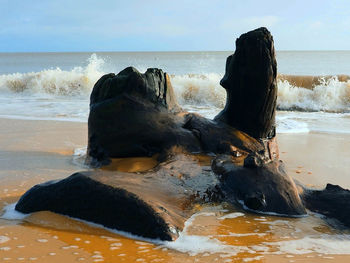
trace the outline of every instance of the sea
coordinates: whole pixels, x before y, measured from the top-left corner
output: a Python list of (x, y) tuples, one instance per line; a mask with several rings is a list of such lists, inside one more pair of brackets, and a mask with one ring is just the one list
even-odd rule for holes
[[(171, 75), (171, 80), (178, 102), (185, 110), (201, 114), (212, 119), (225, 105), (226, 93), (219, 83), (224, 74), (226, 57), (234, 52), (230, 51), (219, 52), (133, 52), (71, 53), (0, 53), (0, 117), (7, 118), (45, 120), (56, 120), (80, 122), (87, 122), (89, 110), (89, 96), (95, 82), (104, 74), (112, 72), (117, 73), (126, 67), (132, 66), (143, 72), (150, 68), (159, 68)], [(321, 81), (307, 85), (298, 86), (298, 82), (291, 83), (284, 79), (278, 79), (278, 98), (277, 133), (306, 133), (311, 132), (342, 133), (350, 133), (350, 79), (338, 79), (339, 75), (350, 76), (350, 51), (277, 51), (278, 74), (292, 75), (302, 83), (303, 78), (313, 76)]]

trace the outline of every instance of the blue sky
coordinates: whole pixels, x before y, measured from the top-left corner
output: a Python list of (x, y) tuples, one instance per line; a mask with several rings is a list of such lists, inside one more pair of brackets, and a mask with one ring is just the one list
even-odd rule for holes
[(234, 50), (234, 40), (241, 34), (261, 26), (266, 26), (274, 36), (276, 50), (350, 50), (350, 0), (305, 0), (301, 1), (267, 0), (263, 1), (241, 0), (211, 0), (191, 0), (187, 1), (181, 0), (166, 1), (146, 0), (142, 1), (130, 0), (126, 1), (94, 0), (0, 0), (0, 52), (83, 51), (135, 51)]

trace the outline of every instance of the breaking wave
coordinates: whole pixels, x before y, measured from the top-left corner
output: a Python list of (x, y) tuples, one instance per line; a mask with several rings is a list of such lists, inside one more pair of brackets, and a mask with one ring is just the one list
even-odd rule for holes
[(350, 79), (342, 80), (337, 76), (333, 76), (331, 77), (321, 77), (317, 79), (317, 82), (310, 83), (311, 85), (303, 87), (299, 87), (292, 84), (288, 80), (282, 79), (278, 80), (278, 109), (283, 110), (306, 111), (316, 111), (335, 112), (339, 113), (346, 112), (350, 112)]
[[(278, 81), (278, 92), (277, 107), (279, 110), (298, 111), (319, 111), (343, 113), (344, 112), (350, 112), (350, 77), (344, 76), (313, 77), (305, 76), (290, 76), (289, 80), (283, 76), (279, 76)], [(226, 92), (219, 84), (222, 75), (218, 74), (194, 75), (190, 75), (173, 76), (172, 81), (178, 100), (180, 104), (195, 104), (212, 106), (218, 108), (223, 108), (226, 100)]]
[[(60, 68), (43, 70), (39, 72), (19, 73), (0, 75), (0, 93), (18, 94), (25, 95), (42, 95), (55, 97), (60, 96), (66, 97), (80, 95), (87, 97), (90, 93), (95, 82), (105, 73), (102, 69), (105, 63), (105, 61), (94, 54), (89, 58), (87, 67), (75, 67), (69, 71), (61, 70)], [(308, 111), (345, 112), (350, 112), (350, 76), (345, 75), (333, 76), (300, 76), (278, 75), (278, 110)], [(178, 100), (181, 105), (190, 105), (194, 107), (203, 107), (220, 109), (224, 107), (226, 99), (226, 93), (219, 83), (223, 75), (215, 73), (197, 74), (171, 75), (171, 81)]]
[(197, 74), (177, 75), (173, 75), (171, 78), (172, 85), (173, 87), (179, 103), (183, 105), (186, 104), (191, 104), (208, 105), (213, 106), (218, 108), (222, 108), (225, 106), (226, 98), (226, 91), (219, 84), (222, 77), (223, 76), (219, 74), (212, 73), (210, 74), (201, 75)]
[(94, 54), (88, 59), (88, 65), (85, 67), (74, 67), (72, 70), (68, 71), (61, 70), (60, 68), (44, 70), (39, 72), (21, 73), (17, 73), (4, 75), (0, 75), (0, 92), (8, 92), (29, 94), (47, 94), (65, 96), (69, 96), (89, 94), (95, 82), (105, 73), (101, 71), (102, 64), (103, 65), (105, 61)]

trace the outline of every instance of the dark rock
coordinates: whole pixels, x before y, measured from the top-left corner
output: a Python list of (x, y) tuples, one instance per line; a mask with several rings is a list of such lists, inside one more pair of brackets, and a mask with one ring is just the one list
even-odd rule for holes
[(78, 172), (63, 180), (50, 182), (34, 186), (21, 197), (16, 206), (16, 210), (25, 213), (31, 213), (39, 211), (50, 211), (101, 224), (106, 227), (128, 232), (142, 237), (166, 240), (173, 240), (184, 227), (184, 223), (193, 213), (192, 208), (193, 204), (218, 200), (220, 194), (215, 187), (218, 181), (215, 175), (210, 172), (209, 166), (200, 166), (197, 158), (178, 154), (173, 159), (161, 164), (156, 170), (141, 174), (103, 171)]
[(247, 156), (244, 160), (244, 167), (249, 168), (254, 168), (261, 167), (263, 163), (263, 162), (259, 157), (254, 154), (251, 154)]
[(240, 155), (241, 151), (236, 151), (235, 147), (248, 153), (258, 151), (265, 155), (268, 149), (264, 142), (253, 140), (250, 136), (259, 139), (271, 139), (275, 134), (275, 113), (277, 93), (276, 80), (276, 63), (272, 37), (266, 28), (261, 28), (242, 35), (236, 42), (237, 48), (235, 54), (227, 59), (226, 73), (220, 84), (227, 90), (227, 101), (225, 109), (212, 121), (196, 115), (183, 112), (177, 103), (174, 94), (168, 75), (159, 69), (149, 69), (143, 74), (131, 67), (125, 69), (116, 75), (112, 74), (105, 75), (95, 84), (90, 99), (90, 113), (88, 123), (88, 155), (92, 164), (107, 164), (109, 158), (118, 157), (151, 156), (169, 150), (172, 146), (180, 147), (189, 152), (229, 153), (233, 155)]
[(159, 69), (149, 69), (143, 74), (139, 73), (135, 68), (130, 67), (125, 69), (116, 75), (112, 74), (104, 75), (94, 86), (90, 99), (90, 111), (88, 123), (88, 154), (92, 159), (102, 163), (110, 157), (119, 157), (150, 156), (163, 151), (175, 145), (180, 146), (191, 152), (197, 152), (201, 150), (197, 140), (192, 132), (183, 128), (184, 120), (183, 115), (177, 114), (181, 110), (176, 101), (168, 75)]
[(109, 74), (102, 77), (95, 85), (90, 98), (91, 103), (88, 127), (88, 155), (92, 164), (102, 165), (108, 163), (109, 158), (122, 157), (147, 156), (165, 152), (174, 146), (179, 147), (189, 152), (217, 153), (237, 155), (244, 155), (254, 152), (264, 152), (268, 148), (263, 143), (236, 129), (222, 122), (212, 121), (198, 115), (185, 112), (181, 112), (181, 108), (177, 105), (169, 78), (167, 74), (158, 69), (148, 69), (144, 75), (133, 68), (126, 68), (117, 75)]
[(166, 240), (172, 240), (172, 234), (169, 230), (168, 223), (156, 213), (152, 207), (133, 193), (119, 187), (112, 187), (90, 177), (93, 173), (85, 172), (74, 174), (63, 180), (56, 182), (41, 184), (35, 186), (23, 195), (16, 206), (16, 210), (25, 213), (29, 213), (46, 210), (97, 223), (104, 225), (105, 227), (114, 228), (149, 238), (160, 238)]
[(212, 166), (213, 171), (217, 174), (221, 175), (220, 186), (226, 201), (230, 203), (242, 205), (246, 209), (261, 213), (275, 213), (287, 216), (297, 216), (307, 214), (299, 195), (298, 190), (293, 180), (286, 174), (282, 162), (273, 161), (256, 166), (252, 169), (241, 166), (234, 163), (231, 156), (222, 155), (214, 159)]
[(350, 228), (350, 190), (341, 187), (337, 185), (327, 184), (326, 188), (322, 190), (315, 190), (304, 188), (304, 191), (301, 196), (303, 200), (306, 207), (310, 210), (314, 212), (322, 214), (330, 218), (334, 218), (338, 220), (346, 226)]
[(207, 153), (224, 154), (241, 155), (245, 155), (249, 153), (263, 152), (267, 149), (262, 142), (257, 140), (246, 134), (224, 123), (220, 122), (213, 121), (205, 118), (197, 114), (186, 114), (185, 117), (185, 123), (183, 127), (193, 132), (198, 140), (200, 144), (202, 151)]
[(201, 155), (186, 155), (175, 152), (172, 156), (152, 170), (142, 173), (127, 173), (115, 171), (111, 172), (102, 170), (76, 173), (65, 179), (35, 186), (24, 194), (16, 205), (16, 210), (25, 213), (30, 213), (40, 211), (50, 211), (89, 221), (100, 224), (110, 228), (129, 232), (142, 237), (170, 240), (177, 238), (179, 232), (183, 230), (184, 222), (196, 211), (192, 208), (197, 204), (212, 202), (228, 202), (232, 204), (243, 205), (244, 209), (256, 212), (273, 212), (288, 215), (297, 215), (305, 212), (298, 202), (298, 196), (293, 187), (293, 182), (271, 163), (255, 169), (242, 168), (241, 157), (223, 155), (215, 159), (212, 163), (212, 170), (209, 163), (203, 164)]
[(235, 53), (227, 58), (225, 75), (220, 83), (227, 90), (227, 101), (224, 110), (215, 117), (215, 120), (223, 122), (244, 132), (255, 138), (271, 138), (275, 136), (275, 114), (277, 94), (277, 86), (276, 82), (277, 70), (277, 63), (276, 63), (273, 39), (269, 31), (265, 28), (260, 28), (241, 35), (236, 41), (236, 49)]

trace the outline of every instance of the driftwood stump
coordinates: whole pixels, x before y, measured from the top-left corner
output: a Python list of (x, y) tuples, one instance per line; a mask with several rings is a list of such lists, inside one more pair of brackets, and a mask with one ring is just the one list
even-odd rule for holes
[(88, 124), (88, 143), (87, 162), (96, 167), (107, 165), (118, 157), (151, 157), (157, 160), (158, 164), (147, 171), (128, 173), (124, 172), (99, 170), (77, 173), (61, 181), (50, 182), (35, 186), (24, 194), (16, 205), (16, 210), (26, 213), (47, 210), (90, 221), (145, 237), (173, 240), (184, 227), (184, 222), (195, 212), (193, 208), (195, 204), (213, 202), (228, 202), (253, 212), (282, 214), (286, 216), (306, 215), (305, 203), (307, 208), (347, 222), (348, 216), (338, 216), (350, 211), (349, 206), (341, 211), (334, 210), (335, 204), (346, 206), (349, 202), (339, 202), (339, 198), (350, 200), (350, 192), (339, 188), (327, 189), (321, 193), (306, 189), (300, 195), (294, 181), (285, 172), (283, 164), (279, 159), (277, 143), (275, 137), (275, 118), (277, 91), (276, 81), (277, 69), (272, 35), (266, 28), (260, 28), (242, 35), (236, 42), (237, 50), (227, 59), (226, 72), (220, 84), (227, 90), (227, 102), (223, 111), (213, 120), (183, 111), (177, 103), (168, 75), (159, 69), (149, 69), (143, 74), (131, 67), (125, 69), (118, 74), (106, 74), (94, 86), (90, 100), (90, 112)]

